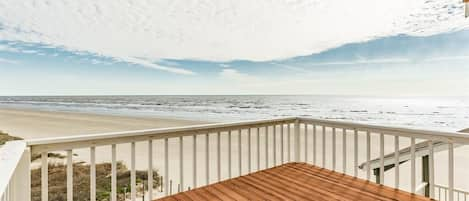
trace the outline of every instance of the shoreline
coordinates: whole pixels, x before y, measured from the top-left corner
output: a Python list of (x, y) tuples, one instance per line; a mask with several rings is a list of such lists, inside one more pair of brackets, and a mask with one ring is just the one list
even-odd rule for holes
[(209, 122), (161, 117), (152, 117), (130, 116), (111, 114), (102, 114), (79, 112), (48, 111), (37, 109), (15, 108), (8, 108), (0, 107), (0, 130), (14, 136), (20, 137), (26, 139), (32, 139), (50, 137), (59, 137), (75, 135), (84, 135), (89, 134), (110, 132), (134, 130), (171, 127), (204, 124)]

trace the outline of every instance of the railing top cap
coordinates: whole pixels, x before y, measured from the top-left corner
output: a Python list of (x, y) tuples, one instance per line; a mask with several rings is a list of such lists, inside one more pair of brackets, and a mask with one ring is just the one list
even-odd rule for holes
[(338, 128), (342, 128), (364, 130), (368, 130), (374, 132), (380, 132), (386, 134), (405, 134), (427, 138), (434, 137), (443, 138), (457, 142), (469, 143), (469, 134), (458, 132), (449, 132), (426, 130), (397, 127), (373, 125), (357, 123), (341, 121), (337, 121), (318, 119), (299, 117), (287, 117), (283, 118), (278, 118), (258, 120), (244, 121), (225, 123), (218, 123), (177, 127), (150, 129), (119, 132), (102, 133), (85, 135), (81, 135), (62, 137), (45, 138), (41, 139), (32, 139), (26, 141), (28, 146), (34, 146), (52, 144), (99, 140), (106, 140), (116, 138), (135, 137), (151, 135), (178, 133), (188, 132), (197, 134), (199, 132), (203, 132), (230, 129), (236, 130), (245, 127), (255, 127), (264, 124), (270, 124), (284, 122), (292, 122), (298, 120), (301, 122), (322, 125), (329, 125)]
[(280, 122), (293, 122), (299, 118), (293, 117), (285, 117), (283, 118), (278, 118), (258, 120), (244, 121), (233, 122), (227, 123), (217, 123), (196, 125), (176, 127), (138, 130), (116, 132), (102, 133), (70, 136), (35, 139), (26, 140), (28, 146), (32, 146), (48, 144), (59, 143), (64, 143), (77, 141), (96, 140), (110, 139), (114, 138), (123, 137), (135, 137), (140, 136), (162, 134), (168, 133), (195, 132), (197, 133), (198, 131), (203, 132), (209, 130), (214, 130), (226, 128), (231, 128), (235, 129), (247, 126), (252, 126), (266, 124), (270, 124)]

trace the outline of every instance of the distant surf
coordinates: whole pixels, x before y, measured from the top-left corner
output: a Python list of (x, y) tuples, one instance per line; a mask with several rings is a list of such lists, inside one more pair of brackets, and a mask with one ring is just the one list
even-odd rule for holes
[(284, 95), (250, 95), (242, 96), (232, 95), (230, 96), (20, 96), (0, 97), (0, 107), (31, 108), (52, 111), (61, 111), (140, 116), (168, 117), (193, 120), (220, 122), (290, 116), (298, 116), (385, 125), (410, 127), (451, 131), (459, 130), (469, 127), (469, 97), (448, 98), (444, 97), (422, 97), (417, 98), (387, 97), (335, 96), (324, 96), (306, 95), (302, 96)]

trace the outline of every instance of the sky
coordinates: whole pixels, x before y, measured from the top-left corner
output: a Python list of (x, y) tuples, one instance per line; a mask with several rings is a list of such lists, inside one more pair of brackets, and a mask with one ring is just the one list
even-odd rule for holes
[(464, 18), (464, 6), (461, 0), (360, 0), (354, 1), (332, 0), (296, 0), (258, 1), (238, 0), (234, 1), (172, 0), (145, 1), (107, 0), (98, 1), (90, 0), (41, 0), (0, 0), (0, 95), (116, 95), (171, 94), (303, 94), (405, 96), (469, 96), (469, 18)]

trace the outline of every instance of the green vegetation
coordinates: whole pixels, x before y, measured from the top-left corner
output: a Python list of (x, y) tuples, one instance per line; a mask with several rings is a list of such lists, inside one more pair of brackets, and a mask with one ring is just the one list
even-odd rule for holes
[[(90, 193), (90, 165), (83, 163), (74, 163), (73, 168), (73, 188), (74, 200), (79, 201), (87, 201), (91, 199), (89, 197)], [(49, 164), (49, 200), (66, 200), (66, 164)], [(104, 200), (109, 200), (111, 189), (111, 163), (102, 163), (96, 165), (96, 188), (97, 200), (101, 201)], [(124, 194), (130, 197), (130, 172), (122, 162), (117, 162), (117, 184), (118, 200), (124, 200)], [(32, 192), (32, 201), (40, 201), (41, 195), (41, 168), (31, 170)], [(137, 185), (147, 180), (147, 171), (136, 171)], [(160, 185), (158, 173), (154, 170), (154, 187), (158, 188)], [(141, 192), (143, 189), (137, 189)]]
[[(48, 174), (49, 200), (56, 201), (66, 200), (67, 193), (66, 192), (66, 164), (62, 163), (49, 163), (48, 168)], [(90, 201), (90, 165), (83, 162), (77, 162), (73, 164), (73, 191), (74, 196), (73, 200), (78, 201)], [(98, 201), (110, 200), (111, 184), (111, 163), (101, 163), (96, 165), (96, 195)], [(122, 162), (117, 162), (117, 186), (118, 200), (124, 200), (124, 196), (130, 197), (130, 172)], [(41, 201), (41, 168), (31, 169), (31, 193), (32, 201)], [(148, 180), (147, 175), (147, 171), (136, 171), (137, 187), (138, 185), (137, 192), (142, 193), (142, 184)], [(0, 131), (0, 145), (2, 145), (8, 141), (17, 140), (22, 140), (22, 138), (13, 136)], [(154, 188), (157, 188), (161, 186), (158, 172), (154, 170), (153, 174)], [(56, 153), (48, 153), (48, 158), (61, 159), (65, 159), (64, 155)], [(32, 162), (33, 162), (41, 158), (40, 154), (36, 154), (30, 157)]]
[(18, 140), (22, 140), (22, 138), (13, 136), (10, 135), (1, 131), (0, 132), (0, 145), (2, 145), (6, 143), (7, 141)]

